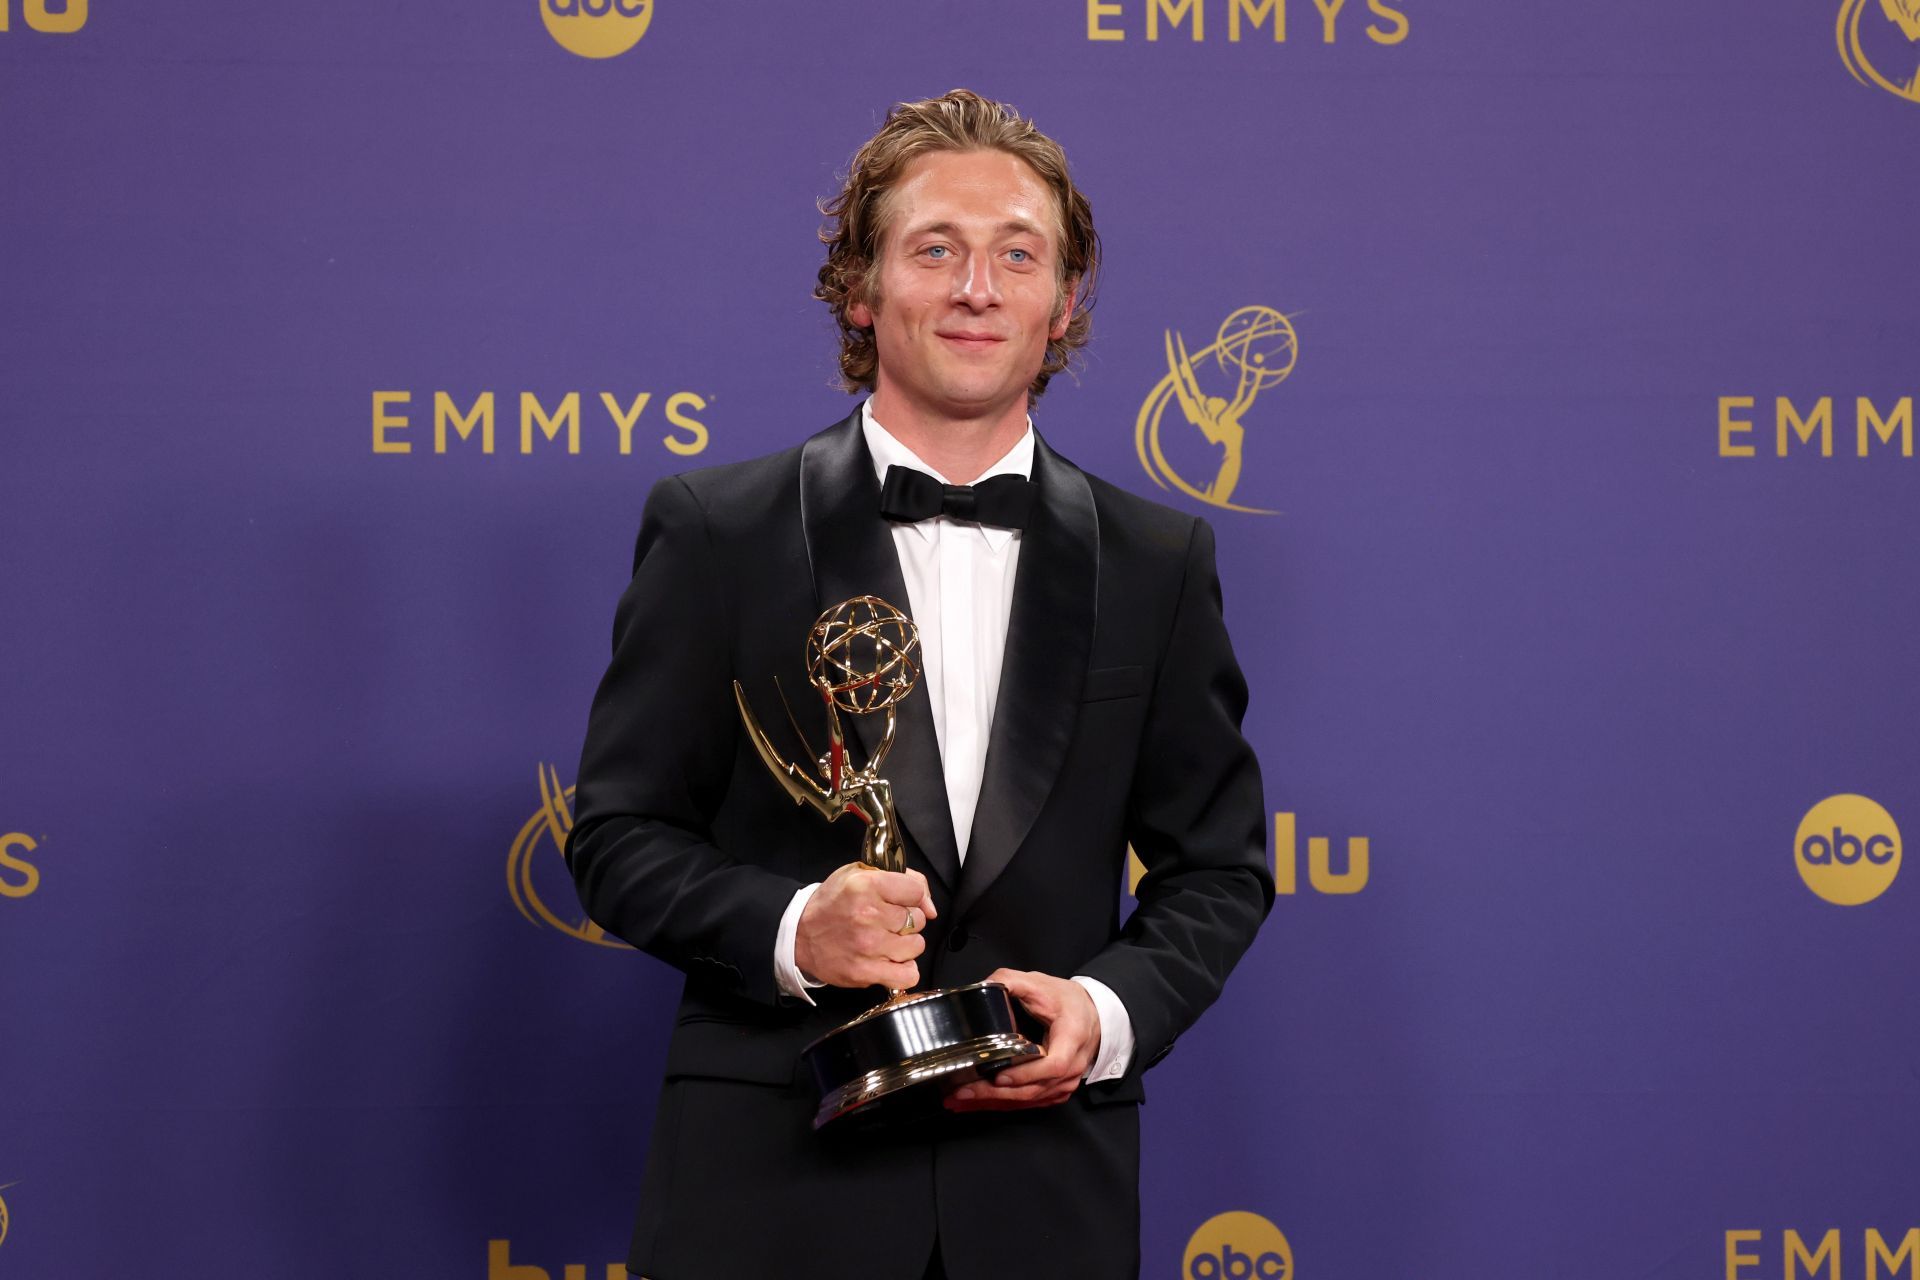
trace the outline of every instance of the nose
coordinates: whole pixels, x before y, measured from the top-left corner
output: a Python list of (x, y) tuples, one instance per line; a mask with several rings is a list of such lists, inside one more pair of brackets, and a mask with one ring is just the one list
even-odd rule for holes
[(1001, 302), (1001, 287), (992, 254), (974, 254), (969, 257), (965, 269), (955, 275), (953, 301), (976, 310), (996, 305)]

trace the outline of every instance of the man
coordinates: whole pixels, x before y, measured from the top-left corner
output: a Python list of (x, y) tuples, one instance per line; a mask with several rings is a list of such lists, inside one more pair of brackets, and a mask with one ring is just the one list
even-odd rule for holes
[[(873, 395), (847, 419), (784, 453), (662, 480), (649, 498), (582, 758), (568, 860), (590, 916), (613, 933), (686, 972), (628, 1266), (656, 1280), (777, 1276), (888, 1280), (1137, 1274), (1140, 1077), (1214, 998), (1272, 902), (1259, 774), (1239, 727), (1246, 695), (1222, 622), (1211, 534), (1204, 523), (1089, 478), (1032, 432), (1027, 407), (1087, 336), (1098, 239), (1058, 146), (1006, 107), (960, 91), (898, 108), (856, 156), (822, 237), (830, 249), (818, 292), (840, 322), (844, 379)], [(907, 607), (920, 626), (924, 666), (887, 761), (910, 866), (899, 874), (855, 866), (860, 830), (793, 805), (741, 732), (731, 682), (757, 702), (805, 684), (801, 642), (821, 609), (864, 593)], [(887, 1126), (813, 1132), (814, 1093), (798, 1072), (803, 1047), (877, 1001), (879, 988), (948, 987), (1001, 980), (1045, 1027), (1044, 1055), (948, 1093), (941, 1109)], [(1148, 867), (1125, 927), (1117, 922), (1128, 842)]]

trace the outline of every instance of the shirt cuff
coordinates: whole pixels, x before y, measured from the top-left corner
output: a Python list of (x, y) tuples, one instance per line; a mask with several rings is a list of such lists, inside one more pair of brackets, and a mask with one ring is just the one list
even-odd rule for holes
[(1117, 1079), (1126, 1073), (1134, 1048), (1134, 1037), (1130, 1018), (1120, 999), (1106, 984), (1092, 977), (1075, 975), (1071, 980), (1086, 989), (1095, 1004), (1101, 1032), (1100, 1046), (1096, 1057), (1083, 1078), (1086, 1083), (1097, 1083)]
[(790, 901), (779, 923), (774, 946), (774, 973), (778, 987), (784, 994), (814, 1004), (808, 990), (826, 985), (806, 977), (798, 967), (795, 959), (797, 927), (807, 902), (821, 886), (817, 882), (799, 889)]

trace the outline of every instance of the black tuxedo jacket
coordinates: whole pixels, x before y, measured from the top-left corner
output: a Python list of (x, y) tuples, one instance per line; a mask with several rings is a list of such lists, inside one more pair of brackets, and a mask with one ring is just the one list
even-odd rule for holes
[[(1034, 510), (1022, 538), (1001, 680), (967, 860), (958, 859), (927, 695), (918, 689), (901, 704), (898, 737), (887, 763), (910, 864), (927, 875), (937, 909), (920, 962), (923, 986), (962, 986), (1002, 966), (1100, 979), (1124, 1002), (1137, 1040), (1129, 1072), (1050, 1109), (959, 1116), (941, 1113), (882, 1132), (812, 1133), (813, 1092), (798, 1071), (803, 1047), (876, 1001), (879, 991), (815, 990), (816, 1007), (778, 992), (771, 953), (779, 921), (796, 890), (859, 856), (855, 819), (829, 824), (791, 801), (762, 765), (740, 726), (731, 688), (737, 678), (776, 741), (786, 728), (774, 685), (777, 676), (816, 747), (826, 735), (805, 674), (803, 640), (821, 610), (861, 593), (909, 606), (858, 412), (793, 450), (670, 478), (655, 486), (642, 516), (631, 583), (617, 607), (612, 660), (592, 705), (567, 856), (585, 908), (603, 928), (688, 974), (672, 1036), (629, 1266), (658, 1280), (765, 1276), (919, 1280), (937, 1234), (953, 1280), (1062, 1275), (1093, 1278), (1136, 1274), (1140, 1077), (1215, 998), (1273, 901), (1259, 768), (1239, 729), (1247, 694), (1224, 628), (1209, 526), (1090, 477), (1036, 438)], [(1120, 923), (1128, 842), (1146, 865), (1133, 914)], [(883, 717), (843, 717), (866, 758)]]

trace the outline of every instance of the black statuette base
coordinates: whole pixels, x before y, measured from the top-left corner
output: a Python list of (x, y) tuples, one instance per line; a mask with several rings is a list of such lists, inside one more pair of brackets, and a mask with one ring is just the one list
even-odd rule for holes
[(1043, 1053), (1018, 1025), (1015, 1003), (1003, 983), (983, 982), (960, 988), (905, 994), (892, 999), (814, 1042), (802, 1054), (822, 1097), (813, 1128), (856, 1115), (884, 1119), (888, 1101), (919, 1093), (921, 1086), (940, 1087), (991, 1076), (1015, 1061)]

